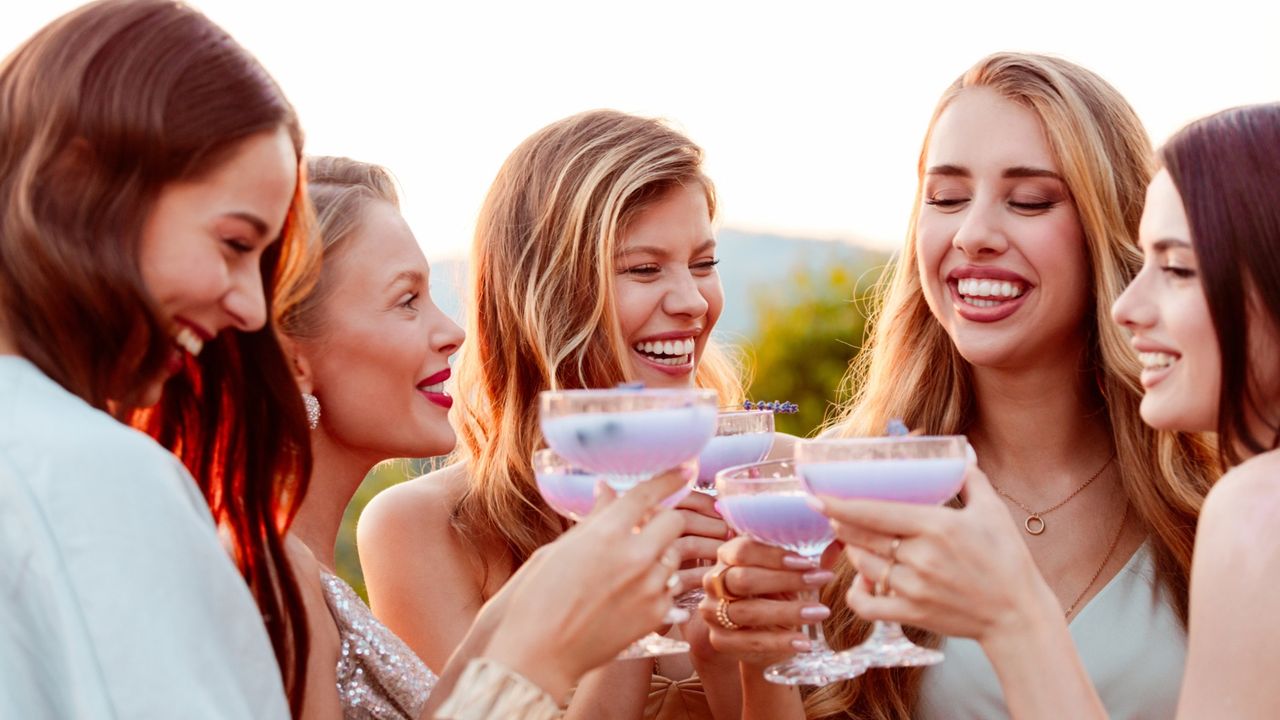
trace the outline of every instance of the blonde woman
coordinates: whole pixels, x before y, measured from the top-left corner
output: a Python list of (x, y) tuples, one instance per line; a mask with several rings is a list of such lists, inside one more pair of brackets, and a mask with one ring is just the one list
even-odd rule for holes
[[(360, 552), (374, 612), (434, 669), (443, 666), (478, 610), (537, 549), (563, 534), (567, 525), (538, 494), (530, 455), (541, 446), (537, 393), (552, 388), (602, 388), (637, 379), (652, 387), (702, 386), (718, 389), (725, 404), (741, 400), (737, 374), (709, 338), (723, 304), (712, 224), (715, 211), (715, 191), (701, 170), (702, 150), (661, 122), (610, 111), (593, 111), (560, 120), (532, 135), (513, 152), (497, 175), (480, 214), (471, 261), (472, 285), (468, 307), (468, 341), (457, 364), (457, 405), (454, 418), (462, 440), (453, 466), (383, 492), (367, 509), (359, 527)], [(616, 662), (582, 682), (569, 709), (569, 717), (641, 717), (646, 705), (653, 662)], [(728, 531), (706, 497), (695, 494), (681, 504), (686, 534), (678, 543), (684, 561), (711, 558)], [(660, 670), (668, 677), (689, 676), (688, 658), (667, 656)], [(697, 586), (706, 568), (682, 570), (681, 590)], [(694, 662), (700, 662), (697, 632), (693, 630)], [(736, 689), (723, 698), (736, 711)], [(701, 663), (703, 674), (715, 672), (710, 663)]]
[[(1192, 439), (1154, 432), (1140, 421), (1138, 367), (1108, 309), (1141, 264), (1134, 242), (1150, 167), (1150, 147), (1142, 126), (1122, 96), (1096, 75), (1067, 61), (1043, 56), (1003, 53), (983, 59), (951, 86), (937, 107), (920, 156), (919, 187), (906, 247), (890, 279), (872, 344), (850, 371), (859, 391), (827, 432), (836, 436), (879, 435), (893, 417), (929, 434), (966, 434), (977, 453), (958, 507), (909, 507), (888, 503), (826, 501), (848, 550), (825, 597), (834, 610), (826, 629), (836, 648), (862, 641), (873, 619), (898, 620), (926, 630), (916, 640), (945, 647), (947, 661), (927, 669), (873, 669), (861, 678), (818, 689), (804, 699), (752, 679), (752, 717), (966, 718), (1079, 716), (1103, 706), (1115, 718), (1169, 717), (1176, 703), (1186, 643), (1187, 591), (1195, 518), (1212, 474), (1208, 452)], [(752, 574), (778, 561), (748, 543), (737, 541), (720, 553), (726, 563), (752, 566), (725, 575), (726, 587), (737, 596), (751, 594)], [(726, 650), (743, 647), (742, 634), (714, 629), (712, 640)], [(757, 658), (748, 658), (743, 679), (758, 678)], [(871, 596), (875, 582), (888, 584), (888, 596)], [(774, 647), (793, 639), (787, 633), (771, 633)]]

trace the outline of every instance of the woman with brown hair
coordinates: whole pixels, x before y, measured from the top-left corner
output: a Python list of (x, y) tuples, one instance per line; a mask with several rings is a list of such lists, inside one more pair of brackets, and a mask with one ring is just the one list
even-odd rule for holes
[[(741, 401), (738, 376), (709, 338), (724, 301), (715, 267), (714, 189), (702, 171), (702, 151), (662, 122), (611, 111), (592, 111), (555, 122), (531, 136), (512, 153), (495, 179), (481, 212), (472, 253), (468, 338), (458, 361), (456, 422), (461, 438), (456, 465), (384, 491), (367, 508), (359, 526), (359, 546), (374, 612), (433, 667), (442, 667), (477, 611), (536, 550), (559, 537), (567, 526), (540, 495), (533, 477), (531, 454), (543, 444), (538, 424), (537, 394), (547, 389), (610, 388), (623, 381), (642, 381), (652, 387), (704, 386), (719, 390), (723, 405)], [(579, 686), (568, 714), (592, 717), (637, 717), (644, 711), (653, 662), (614, 663)], [(706, 497), (695, 494), (681, 503), (686, 535), (679, 543), (682, 559), (711, 558), (728, 531)], [(662, 659), (665, 677), (686, 677), (693, 671), (682, 656)], [(681, 570), (682, 589), (697, 586), (705, 567)]]
[[(1186, 436), (1155, 432), (1139, 422), (1138, 367), (1106, 310), (1140, 265), (1133, 242), (1150, 173), (1149, 144), (1135, 113), (1111, 86), (1082, 67), (1051, 57), (1002, 52), (981, 60), (952, 85), (938, 104), (919, 159), (920, 184), (906, 244), (875, 322), (874, 339), (850, 372), (860, 389), (827, 433), (836, 437), (880, 435), (895, 417), (925, 434), (966, 434), (976, 452), (959, 508), (826, 500), (848, 550), (825, 597), (834, 612), (825, 626), (834, 647), (850, 648), (866, 637), (872, 619), (898, 620), (926, 630), (912, 639), (944, 648), (947, 660), (931, 668), (872, 669), (860, 678), (817, 689), (803, 698), (759, 680), (758, 658), (748, 658), (743, 671), (763, 717), (955, 718), (1076, 717), (1105, 707), (1115, 718), (1167, 717), (1176, 702), (1186, 641), (1187, 591), (1195, 518), (1214, 473), (1205, 446)], [(724, 588), (736, 595), (760, 595), (752, 577), (780, 559), (743, 540), (723, 548)], [(711, 640), (724, 650), (741, 649), (749, 636), (780, 651), (796, 634), (715, 629)], [(759, 599), (750, 618), (729, 611), (730, 621), (751, 628), (780, 623), (774, 614), (790, 610)], [(877, 582), (890, 592), (872, 597)]]
[(1113, 317), (1133, 333), (1132, 345), (1143, 367), (1141, 417), (1157, 429), (1217, 433), (1220, 463), (1227, 471), (1209, 494), (1200, 517), (1191, 580), (1188, 661), (1178, 709), (1178, 718), (1271, 718), (1280, 706), (1280, 689), (1274, 681), (1274, 669), (1280, 661), (1280, 633), (1272, 620), (1280, 606), (1272, 589), (1280, 563), (1280, 537), (1275, 520), (1280, 476), (1280, 378), (1275, 361), (1280, 353), (1280, 103), (1234, 108), (1197, 121), (1176, 133), (1157, 153), (1160, 169), (1150, 185), (1138, 238), (1145, 260), (1141, 271), (1113, 306)]
[[(305, 233), (305, 192), (300, 173), (301, 134), (292, 108), (262, 67), (218, 27), (189, 7), (161, 0), (104, 0), (70, 12), (36, 33), (0, 65), (0, 489), (3, 652), (9, 656), (0, 704), (6, 717), (287, 717), (281, 678), (297, 711), (307, 645), (297, 584), (280, 537), (304, 491), (310, 455), (300, 420), (304, 412), (267, 315), (277, 287), (307, 276), (315, 256)], [(113, 418), (146, 424), (163, 388), (165, 424), (152, 429), (180, 451), (197, 480), (162, 447)], [(219, 532), (234, 550), (234, 563), (219, 543)]]

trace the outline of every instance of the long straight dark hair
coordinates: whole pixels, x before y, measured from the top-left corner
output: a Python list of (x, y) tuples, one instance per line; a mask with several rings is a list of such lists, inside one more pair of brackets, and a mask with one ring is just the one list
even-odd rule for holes
[(272, 326), (254, 333), (223, 333), (167, 384), (159, 407), (140, 409), (145, 390), (159, 375), (174, 346), (141, 279), (138, 261), (141, 231), (161, 190), (171, 183), (199, 178), (226, 159), (247, 137), (281, 128), (288, 130), (299, 159), (299, 185), (281, 238), (262, 258), (262, 278), (267, 301), (280, 300), (281, 287), (297, 293), (314, 271), (315, 257), (307, 232), (309, 213), (301, 173), (302, 136), (293, 108), (260, 64), (221, 29), (195, 10), (170, 0), (103, 0), (72, 11), (44, 27), (0, 64), (0, 315), (19, 352), (67, 390), (145, 430), (179, 455), (200, 485), (264, 616), (295, 714), (301, 705), (308, 642), (300, 590), (284, 554), (282, 535), (302, 499), (311, 461), (303, 408)]
[(1250, 335), (1256, 332), (1276, 332), (1280, 327), (1280, 102), (1229, 109), (1192, 123), (1173, 136), (1162, 148), (1158, 157), (1172, 178), (1184, 205), (1200, 270), (1200, 276), (1222, 357), (1218, 420), (1219, 452), (1224, 468), (1241, 461), (1241, 448), (1252, 454), (1276, 448), (1279, 437), (1257, 438), (1250, 428), (1250, 417), (1267, 418), (1273, 409), (1263, 407), (1250, 366)]

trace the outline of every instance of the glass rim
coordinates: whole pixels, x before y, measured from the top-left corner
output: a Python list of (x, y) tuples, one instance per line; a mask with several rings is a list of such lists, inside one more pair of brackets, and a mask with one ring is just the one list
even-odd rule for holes
[(774, 414), (773, 410), (769, 408), (756, 408), (748, 409), (744, 408), (740, 405), (722, 405), (717, 408), (718, 415), (751, 414)]
[(796, 447), (804, 446), (839, 446), (846, 445), (850, 446), (898, 443), (915, 443), (932, 442), (936, 443), (967, 442), (967, 436), (960, 434), (953, 435), (915, 435), (893, 436), (873, 436), (834, 438), (804, 438), (796, 440)]
[(584, 388), (549, 390), (539, 391), (539, 398), (578, 397), (633, 396), (647, 395), (652, 396), (667, 396), (676, 397), (687, 395), (699, 397), (718, 396), (716, 390), (704, 388), (649, 388)]

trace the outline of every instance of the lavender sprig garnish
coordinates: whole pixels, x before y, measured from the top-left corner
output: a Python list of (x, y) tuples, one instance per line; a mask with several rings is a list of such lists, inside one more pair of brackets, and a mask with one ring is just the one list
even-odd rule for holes
[(752, 401), (748, 400), (743, 403), (743, 410), (770, 410), (777, 414), (797, 414), (799, 409), (797, 404), (787, 401)]

